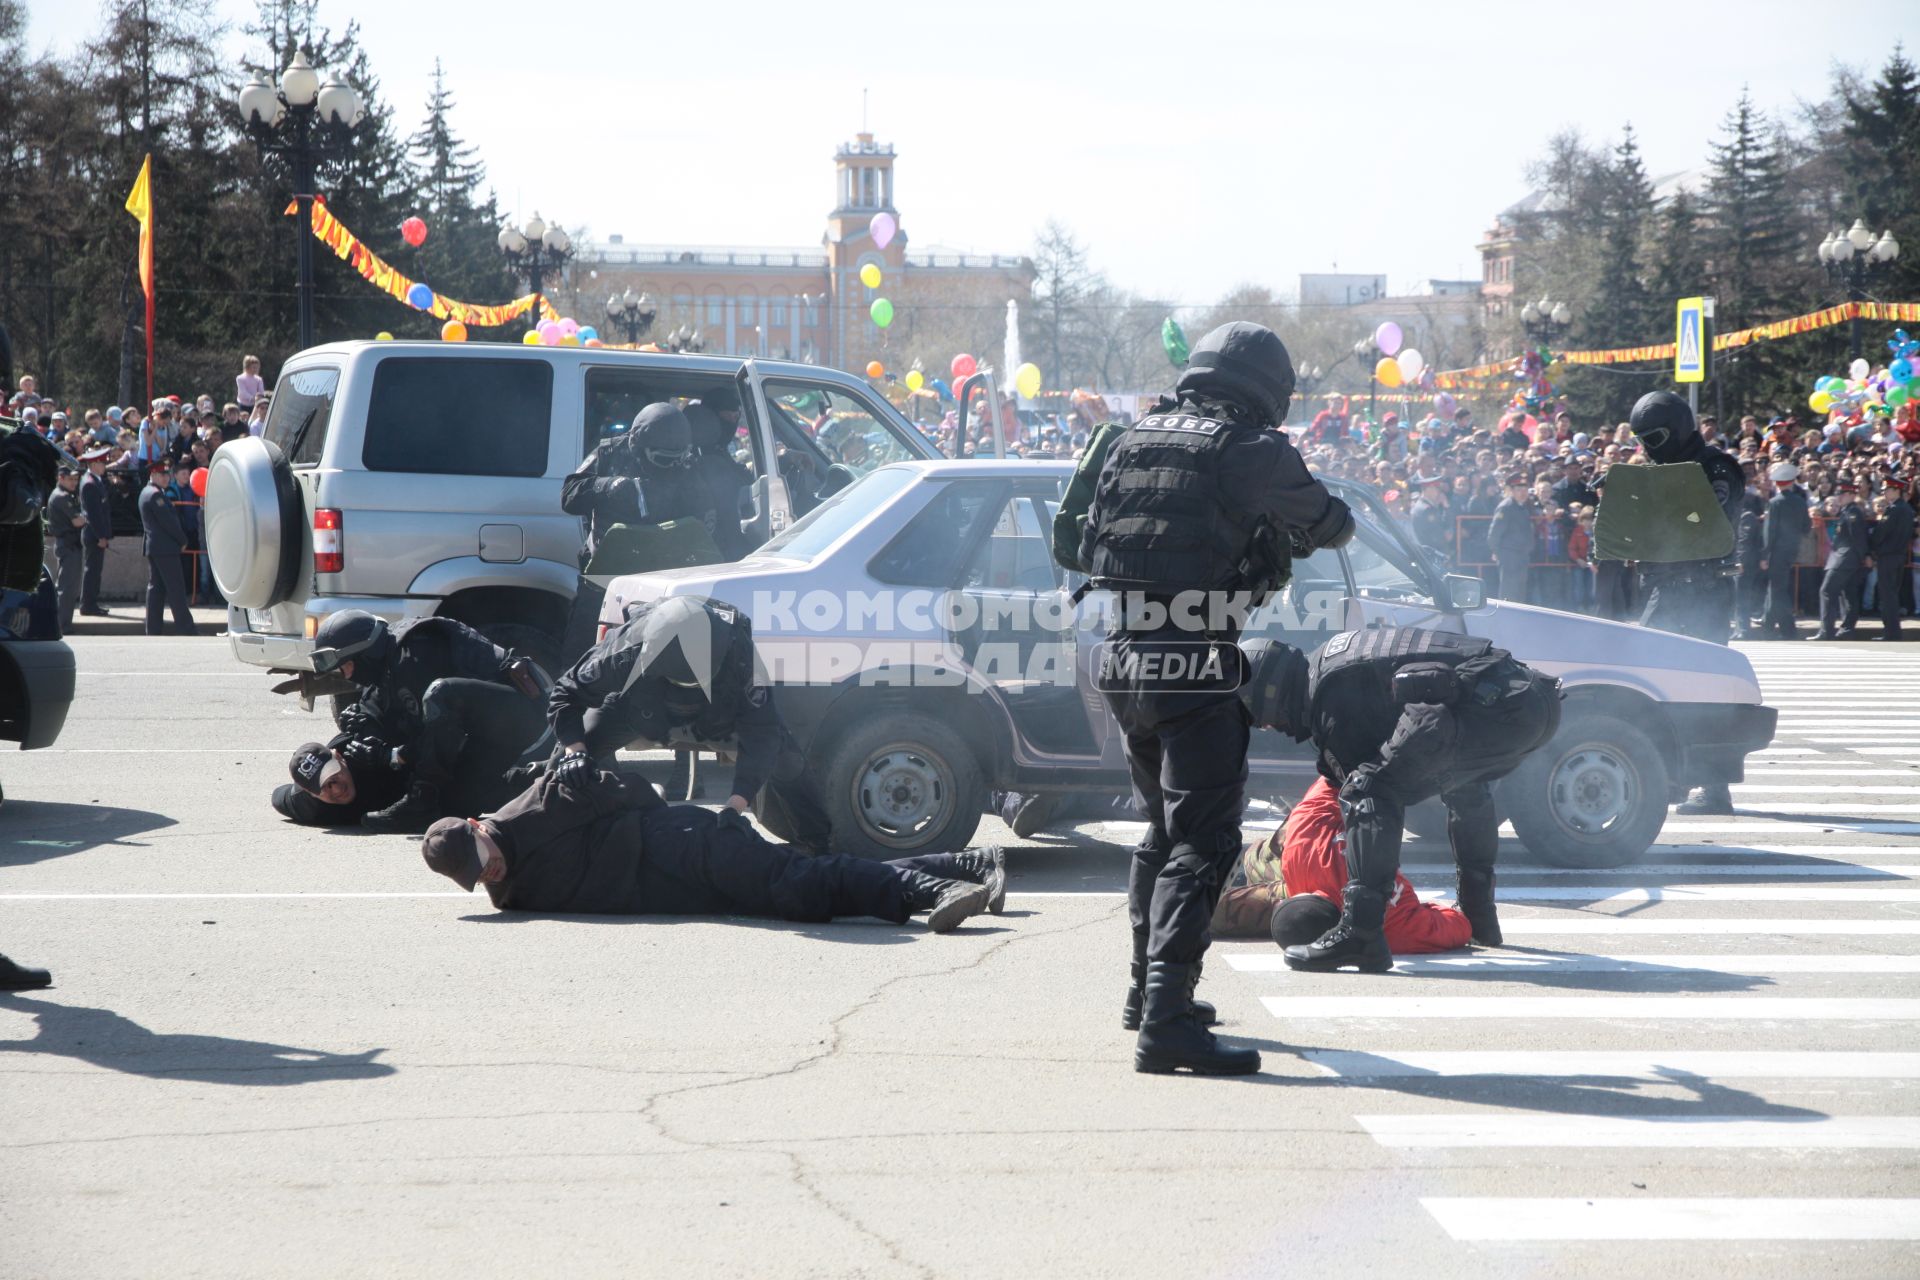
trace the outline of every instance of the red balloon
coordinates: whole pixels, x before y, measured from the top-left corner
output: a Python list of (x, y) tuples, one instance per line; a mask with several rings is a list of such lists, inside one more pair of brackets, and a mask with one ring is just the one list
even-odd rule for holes
[(418, 247), (423, 243), (427, 236), (427, 226), (423, 220), (417, 216), (410, 216), (401, 223), (401, 230), (403, 238), (408, 245)]
[(206, 467), (195, 468), (190, 477), (190, 487), (195, 495), (204, 499), (206, 494), (209, 473)]
[(974, 357), (964, 352), (954, 356), (950, 366), (950, 372), (956, 380), (971, 376), (977, 371), (977, 363)]

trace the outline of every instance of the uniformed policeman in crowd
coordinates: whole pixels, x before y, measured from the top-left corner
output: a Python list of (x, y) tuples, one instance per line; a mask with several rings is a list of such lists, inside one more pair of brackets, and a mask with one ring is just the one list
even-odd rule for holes
[(1392, 963), (1382, 924), (1398, 872), (1405, 808), (1437, 794), (1446, 805), (1448, 834), (1457, 869), (1457, 904), (1472, 926), (1472, 940), (1488, 946), (1502, 942), (1493, 896), (1499, 825), (1490, 785), (1551, 739), (1560, 722), (1558, 680), (1541, 675), (1484, 639), (1424, 629), (1381, 627), (1338, 633), (1310, 660), (1287, 646), (1265, 641), (1253, 647), (1248, 697), (1255, 722), (1316, 746), (1320, 774), (1339, 788), (1346, 824), (1349, 875), (1340, 921), (1315, 942), (1285, 949), (1288, 967), (1324, 972), (1350, 966), (1383, 973)]
[(734, 458), (732, 450), (742, 419), (740, 397), (732, 386), (715, 389), (687, 405), (684, 412), (689, 423), (695, 452), (691, 465), (693, 485), (710, 533), (725, 562), (738, 561), (755, 548), (755, 540), (743, 527), (743, 508), (750, 500), (752, 473)]
[(113, 536), (111, 501), (105, 474), (111, 450), (103, 445), (83, 453), (79, 459), (86, 471), (77, 489), (83, 520), (83, 573), (78, 613), (82, 616), (106, 617), (109, 613), (98, 603), (108, 549)]
[(662, 523), (679, 517), (702, 516), (708, 508), (702, 504), (690, 468), (694, 456), (692, 428), (684, 412), (669, 402), (656, 402), (640, 409), (627, 432), (599, 444), (562, 483), (561, 509), (586, 519), (586, 534), (579, 561), (582, 570), (562, 644), (562, 660), (572, 661), (593, 642), (605, 590), (583, 575), (607, 529), (616, 524)]
[(496, 812), (435, 822), (421, 842), (427, 865), (469, 891), (481, 883), (498, 909), (525, 912), (679, 915), (743, 915), (809, 922), (866, 915), (897, 923), (923, 913), (932, 932), (947, 933), (982, 911), (1001, 912), (1005, 895), (1004, 859), (997, 847), (883, 862), (845, 855), (810, 855), (762, 839), (735, 810), (665, 804), (644, 780), (589, 770), (547, 774)]
[(627, 620), (553, 682), (547, 714), (561, 757), (555, 768), (575, 777), (609, 766), (617, 750), (637, 741), (732, 752), (736, 755), (728, 807), (744, 814), (764, 787), (763, 811), (771, 827), (808, 850), (823, 851), (830, 845), (831, 824), (800, 747), (780, 717), (770, 688), (758, 682), (750, 621), (731, 605), (699, 597), (674, 597), (654, 605), (633, 607)]
[(1447, 479), (1436, 467), (1432, 473), (1417, 476), (1414, 482), (1421, 495), (1411, 506), (1410, 521), (1418, 543), (1442, 555), (1449, 565), (1454, 561), (1456, 549), (1456, 523), (1449, 505)]
[(1795, 570), (1802, 543), (1811, 530), (1811, 517), (1806, 492), (1796, 484), (1800, 469), (1790, 461), (1773, 464), (1768, 475), (1775, 491), (1767, 503), (1762, 538), (1762, 568), (1766, 584), (1766, 607), (1761, 629), (1762, 638), (1797, 639)]
[[(1733, 560), (1729, 557), (1643, 566), (1641, 573), (1647, 596), (1641, 624), (1718, 643), (1727, 643), (1731, 633)], [(1737, 528), (1745, 482), (1738, 461), (1701, 438), (1687, 400), (1671, 392), (1659, 391), (1642, 396), (1631, 411), (1630, 426), (1652, 462), (1660, 464), (1697, 463), (1704, 471), (1730, 527)]]
[(1352, 514), (1309, 473), (1279, 425), (1286, 418), (1295, 375), (1286, 348), (1270, 329), (1234, 322), (1210, 332), (1195, 346), (1171, 407), (1149, 414), (1114, 440), (1088, 509), (1079, 555), (1095, 587), (1115, 591), (1115, 613), (1101, 660), (1103, 693), (1121, 728), (1136, 800), (1150, 827), (1133, 855), (1128, 888), (1134, 964), (1124, 1023), (1139, 1021), (1136, 1070), (1239, 1074), (1259, 1070), (1258, 1052), (1217, 1042), (1192, 1004), (1217, 896), (1239, 852), (1250, 719), (1236, 692), (1242, 672), (1235, 604), (1259, 603), (1288, 580), (1292, 553), (1345, 544), (1353, 532)]
[(83, 565), (82, 531), (86, 521), (80, 513), (77, 493), (79, 474), (78, 466), (63, 461), (58, 470), (57, 487), (48, 500), (46, 515), (48, 536), (53, 544), (60, 625), (63, 634), (70, 631), (74, 614), (79, 602)]
[(477, 631), (451, 618), (416, 619), (393, 626), (365, 611), (349, 610), (330, 615), (318, 628), (312, 657), (315, 673), (336, 672), (359, 687), (359, 699), (340, 715), (340, 728), (350, 736), (390, 744), (398, 763), (411, 769), (406, 795), (393, 803), (365, 814), (362, 823), (373, 830), (420, 830), (450, 811), (458, 777), (465, 773), (501, 774), (538, 749), (544, 729), (545, 674), (528, 660), (495, 646)]
[(1835, 487), (1839, 513), (1830, 527), (1830, 548), (1820, 586), (1820, 624), (1814, 640), (1853, 640), (1858, 621), (1859, 591), (1864, 576), (1870, 538), (1867, 519), (1857, 502), (1857, 488), (1853, 480), (1843, 480)]
[(1901, 637), (1902, 597), (1902, 581), (1907, 575), (1907, 566), (1915, 528), (1915, 513), (1907, 498), (1907, 486), (1896, 481), (1889, 485), (1889, 504), (1884, 514), (1870, 528), (1868, 552), (1874, 564), (1878, 610), (1883, 624), (1881, 641), (1898, 641)]

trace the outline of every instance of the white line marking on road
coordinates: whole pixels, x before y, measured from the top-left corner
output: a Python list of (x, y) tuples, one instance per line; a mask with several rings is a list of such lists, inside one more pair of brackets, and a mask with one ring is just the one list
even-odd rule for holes
[[(1662, 835), (1671, 835), (1763, 833), (1771, 835), (1798, 833), (1817, 836), (1833, 830), (1856, 835), (1880, 834), (1887, 835), (1920, 835), (1920, 822), (1837, 821), (1832, 819), (1821, 821), (1758, 820), (1702, 822), (1684, 818), (1669, 818), (1662, 831)], [(1508, 825), (1503, 831), (1511, 833)]]
[(1502, 901), (1579, 901), (1593, 905), (1648, 903), (1685, 900), (1736, 902), (1859, 902), (1906, 903), (1920, 902), (1920, 889), (1831, 886), (1749, 886), (1743, 885), (1647, 886), (1624, 889), (1595, 885), (1500, 887), (1495, 896)]
[(1779, 795), (1845, 794), (1858, 795), (1899, 795), (1910, 796), (1916, 793), (1915, 785), (1860, 785), (1853, 783), (1783, 784), (1767, 781), (1732, 784), (1731, 790), (1745, 800), (1751, 801), (1754, 796)]
[(249, 755), (253, 754), (291, 756), (293, 747), (283, 746), (261, 748), (185, 748), (173, 746), (132, 749), (45, 748), (34, 751), (30, 755), (97, 754), (128, 754), (173, 756), (183, 754)]
[(1356, 1115), (1355, 1120), (1383, 1146), (1394, 1148), (1550, 1147), (1561, 1148), (1734, 1148), (1853, 1149), (1912, 1149), (1920, 1146), (1920, 1117), (1890, 1116), (1844, 1117), (1807, 1116), (1759, 1119), (1739, 1116), (1607, 1116), (1512, 1114)]
[(1449, 1198), (1424, 1196), (1419, 1202), (1454, 1239), (1463, 1241), (1716, 1240), (1834, 1241), (1839, 1240), (1907, 1241), (1920, 1239), (1920, 1199), (1834, 1199), (1732, 1198), (1644, 1199)]
[(1416, 1077), (1508, 1076), (1535, 1078), (1590, 1077), (1624, 1077), (1650, 1081), (1671, 1080), (1680, 1075), (1720, 1079), (1734, 1078), (1891, 1080), (1920, 1078), (1920, 1053), (1833, 1051), (1648, 1051), (1628, 1050), (1372, 1051), (1305, 1049), (1298, 1056), (1332, 1076), (1357, 1079)]
[[(1826, 878), (1896, 877), (1909, 879), (1920, 875), (1920, 865), (1876, 865), (1848, 862), (1832, 862), (1823, 864), (1728, 862), (1703, 864), (1636, 863), (1613, 869), (1608, 873), (1652, 878), (1667, 877), (1796, 876)], [(1500, 869), (1503, 876), (1567, 876), (1600, 874), (1599, 870), (1583, 868), (1506, 866)], [(1428, 870), (1408, 864), (1403, 869), (1417, 881), (1419, 873)], [(1496, 896), (1507, 896), (1503, 885)]]
[[(1887, 974), (1920, 973), (1920, 955), (1836, 954), (1742, 954), (1516, 955), (1477, 952), (1470, 954), (1439, 954), (1395, 957), (1395, 972), (1413, 975), (1456, 972), (1577, 973), (1711, 972), (1745, 976), (1812, 973)], [(1256, 973), (1287, 973), (1284, 958), (1278, 951), (1249, 953), (1226, 952), (1227, 963), (1237, 971)]]
[(104, 893), (0, 893), (0, 901), (126, 900), (131, 901), (162, 900), (392, 899), (451, 898), (468, 898), (474, 896), (456, 891), (425, 891), (421, 892), (244, 892)]
[(1920, 935), (1920, 919), (1876, 920), (1779, 918), (1661, 918), (1582, 915), (1515, 919), (1502, 916), (1502, 932), (1509, 936), (1593, 935), (1604, 934), (1673, 935), (1720, 935), (1735, 934), (1759, 937)]
[(1678, 993), (1628, 995), (1483, 996), (1461, 995), (1417, 996), (1262, 996), (1261, 1003), (1278, 1018), (1354, 1020), (1359, 1019), (1691, 1019), (1841, 1021), (1867, 1020), (1920, 1021), (1920, 998), (1725, 996)]

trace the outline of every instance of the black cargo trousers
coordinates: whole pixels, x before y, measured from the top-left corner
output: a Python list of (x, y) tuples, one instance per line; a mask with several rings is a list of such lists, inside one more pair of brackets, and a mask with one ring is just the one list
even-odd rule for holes
[(1244, 660), (1235, 641), (1171, 627), (1149, 632), (1113, 631), (1097, 659), (1099, 687), (1121, 730), (1136, 804), (1149, 827), (1133, 854), (1129, 874), (1129, 918), (1138, 942), (1144, 934), (1147, 961), (1189, 964), (1200, 960), (1210, 944), (1210, 923), (1220, 893), (1240, 853), (1251, 717), (1237, 690), (1244, 679)]
[(823, 922), (842, 917), (869, 916), (901, 924), (909, 918), (904, 872), (916, 871), (945, 879), (967, 880), (952, 854), (936, 854), (883, 862), (846, 855), (809, 855), (793, 847), (769, 842), (744, 825), (697, 806), (670, 805), (649, 810), (642, 819), (642, 869), (639, 887), (641, 911), (667, 915), (742, 915), (802, 922)]
[[(1347, 820), (1348, 879), (1391, 899), (1399, 866), (1406, 808), (1438, 794), (1446, 806), (1449, 842), (1457, 868), (1468, 873), (1491, 872), (1498, 852), (1498, 820), (1490, 784), (1512, 772), (1527, 755), (1550, 740), (1561, 722), (1559, 682), (1532, 672), (1524, 689), (1484, 704), (1469, 696), (1454, 704), (1410, 703), (1403, 707), (1392, 732), (1374, 757), (1349, 770), (1339, 790)], [(1487, 674), (1494, 683), (1520, 669), (1515, 665)]]
[[(503, 683), (467, 678), (442, 678), (429, 684), (421, 699), (422, 728), (405, 754), (416, 782), (436, 786), (450, 802), (458, 797), (487, 798), (486, 808), (497, 802), (498, 780), (515, 766), (547, 757), (545, 700)], [(481, 809), (456, 806), (448, 810), (468, 817)]]

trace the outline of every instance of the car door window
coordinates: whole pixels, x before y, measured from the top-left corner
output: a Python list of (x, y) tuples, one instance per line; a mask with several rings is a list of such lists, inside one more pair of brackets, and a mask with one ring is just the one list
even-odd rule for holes
[(1365, 599), (1381, 600), (1433, 606), (1432, 593), (1422, 584), (1423, 574), (1411, 561), (1404, 550), (1382, 532), (1362, 521), (1357, 524), (1356, 536), (1347, 544), (1345, 551), (1356, 594)]
[[(959, 581), (984, 521), (994, 518), (1004, 505), (1005, 483), (993, 480), (956, 480), (938, 484), (939, 492), (884, 548), (869, 565), (869, 572), (877, 581), (890, 585), (947, 589)], [(868, 482), (856, 487), (864, 491), (872, 482)], [(902, 468), (901, 474), (912, 476), (912, 472)]]
[(820, 383), (785, 380), (768, 380), (765, 394), (774, 413), (790, 416), (824, 454), (830, 465), (843, 465), (859, 476), (887, 463), (922, 458), (926, 451), (913, 448), (893, 424), (879, 416), (875, 409), (842, 388)]

